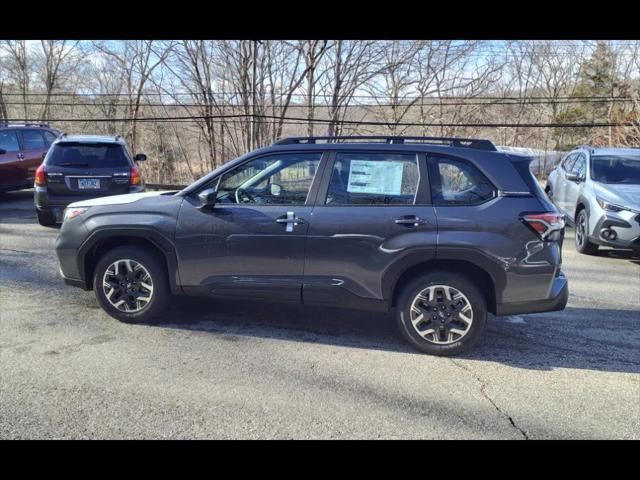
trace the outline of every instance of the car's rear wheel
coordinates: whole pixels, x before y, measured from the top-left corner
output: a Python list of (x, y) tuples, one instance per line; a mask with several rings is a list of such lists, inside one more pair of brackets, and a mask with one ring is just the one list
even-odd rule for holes
[(456, 355), (468, 349), (476, 343), (485, 327), (487, 315), (486, 301), (480, 289), (471, 281), (460, 274), (447, 272), (432, 272), (414, 278), (401, 290), (396, 303), (396, 315), (399, 328), (404, 338), (416, 348), (426, 353), (443, 356)]
[(576, 250), (580, 253), (590, 255), (596, 253), (599, 246), (589, 241), (588, 236), (589, 229), (587, 210), (583, 209), (577, 215), (575, 223), (575, 242)]
[(54, 215), (50, 212), (46, 211), (36, 210), (38, 222), (41, 226), (51, 227), (56, 226), (56, 219)]
[(138, 247), (129, 247), (125, 246), (113, 249), (100, 258), (95, 268), (93, 283), (95, 294), (102, 307), (109, 315), (123, 322), (132, 323), (149, 322), (155, 320), (166, 308), (170, 294), (167, 276), (164, 266), (158, 256), (143, 250)]

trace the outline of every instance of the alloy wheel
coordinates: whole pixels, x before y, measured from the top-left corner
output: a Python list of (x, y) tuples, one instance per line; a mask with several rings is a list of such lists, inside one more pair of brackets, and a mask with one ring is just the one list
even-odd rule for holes
[(105, 271), (103, 278), (103, 291), (105, 296), (112, 306), (123, 312), (134, 313), (141, 311), (148, 305), (153, 296), (153, 280), (148, 270), (140, 263), (134, 260), (128, 259), (121, 259), (113, 262), (109, 266)]
[(450, 344), (459, 341), (469, 333), (473, 320), (473, 309), (467, 297), (460, 291), (453, 287), (445, 285), (433, 285), (424, 289), (417, 294), (411, 304), (410, 315), (412, 324), (416, 332), (427, 341), (440, 345)]

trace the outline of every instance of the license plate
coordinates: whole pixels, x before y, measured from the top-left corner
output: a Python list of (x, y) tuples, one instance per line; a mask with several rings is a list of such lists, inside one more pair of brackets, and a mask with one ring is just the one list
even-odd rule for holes
[(98, 179), (79, 179), (78, 182), (78, 188), (81, 189), (100, 189), (100, 180)]

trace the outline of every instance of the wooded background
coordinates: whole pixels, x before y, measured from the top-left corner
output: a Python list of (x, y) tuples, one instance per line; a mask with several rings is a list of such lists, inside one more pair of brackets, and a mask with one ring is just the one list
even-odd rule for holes
[(504, 147), (521, 147), (547, 152), (558, 152), (579, 144), (640, 146), (640, 41), (396, 41), (310, 40), (280, 41), (143, 40), (121, 41), (7, 40), (0, 42), (0, 123), (46, 122), (68, 133), (122, 134), (134, 152), (145, 152), (150, 159), (143, 167), (148, 182), (186, 184), (251, 149), (265, 146), (284, 136), (374, 134), (484, 137)]

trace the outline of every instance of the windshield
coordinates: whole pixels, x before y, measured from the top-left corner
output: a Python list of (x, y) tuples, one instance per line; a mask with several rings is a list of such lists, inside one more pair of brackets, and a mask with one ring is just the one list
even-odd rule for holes
[(607, 184), (640, 184), (640, 155), (636, 156), (594, 156), (591, 160), (591, 176), (594, 181)]
[(97, 144), (81, 143), (70, 143), (61, 143), (54, 145), (47, 159), (47, 165), (65, 167), (100, 168), (127, 167), (130, 165), (123, 148), (118, 144), (96, 143)]

